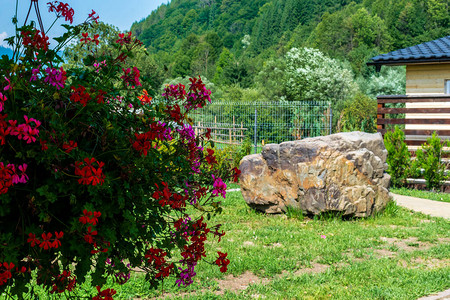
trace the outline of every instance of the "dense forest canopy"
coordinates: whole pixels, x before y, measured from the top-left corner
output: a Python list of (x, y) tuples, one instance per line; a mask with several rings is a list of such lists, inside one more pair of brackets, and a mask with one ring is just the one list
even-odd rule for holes
[[(283, 55), (292, 48), (308, 47), (317, 49), (333, 58), (349, 61), (355, 75), (370, 76), (365, 65), (367, 59), (377, 54), (403, 48), (450, 34), (448, 7), (448, 0), (310, 0), (173, 0), (168, 4), (162, 5), (144, 20), (133, 24), (132, 30), (144, 43), (150, 52), (166, 58), (165, 62), (170, 71), (169, 76), (182, 76), (200, 74), (212, 79), (219, 67), (223, 76), (225, 72), (224, 67), (233, 69), (230, 75), (237, 71), (240, 75), (239, 82), (245, 86), (252, 82), (247, 76), (253, 77), (260, 69), (249, 66), (260, 66), (261, 61)], [(231, 53), (229, 66), (218, 66), (218, 59), (223, 50)], [(176, 58), (174, 63), (169, 63), (168, 56)], [(237, 79), (225, 78), (231, 83)]]
[[(332, 102), (337, 116), (346, 108), (352, 107), (352, 101), (362, 101), (368, 105), (376, 105), (372, 101), (377, 94), (404, 93), (405, 71), (403, 67), (389, 68), (379, 73), (365, 64), (373, 56), (439, 38), (450, 34), (448, 7), (449, 0), (228, 0), (172, 0), (167, 4), (163, 4), (146, 18), (133, 24), (131, 30), (144, 44), (142, 52), (150, 55), (135, 58), (144, 76), (156, 90), (172, 80), (201, 75), (204, 80), (214, 91), (213, 98), (235, 101), (274, 100), (309, 100), (312, 94)], [(290, 67), (293, 51), (298, 55), (297, 60), (302, 62), (302, 69)], [(345, 75), (336, 80), (332, 75), (335, 71)], [(109, 34), (107, 29), (99, 28), (105, 32)]]

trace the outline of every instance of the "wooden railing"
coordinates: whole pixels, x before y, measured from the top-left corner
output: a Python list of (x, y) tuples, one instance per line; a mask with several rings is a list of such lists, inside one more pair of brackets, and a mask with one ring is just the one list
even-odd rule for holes
[(243, 127), (243, 124), (236, 124), (220, 123), (214, 122), (213, 126), (205, 126), (200, 122), (193, 126), (196, 136), (201, 133), (205, 133), (208, 128), (211, 129), (211, 140), (216, 143), (231, 145), (241, 145), (244, 141), (245, 137), (245, 131), (249, 129)]
[[(377, 131), (384, 135), (386, 131), (393, 128), (393, 125), (447, 125), (437, 129), (430, 128), (428, 129), (409, 129), (408, 126), (404, 130), (406, 143), (410, 146), (418, 146), (423, 144), (435, 131), (442, 140), (450, 140), (450, 95), (392, 95), (384, 96), (377, 97), (378, 108), (377, 113)], [(427, 107), (419, 108), (405, 107), (401, 108), (387, 107), (387, 104), (404, 103), (426, 103), (449, 102), (439, 107)], [(437, 114), (449, 114), (449, 116), (439, 116), (435, 118)], [(400, 116), (403, 114), (413, 114), (416, 116), (406, 115)], [(419, 118), (415, 115), (420, 114)]]

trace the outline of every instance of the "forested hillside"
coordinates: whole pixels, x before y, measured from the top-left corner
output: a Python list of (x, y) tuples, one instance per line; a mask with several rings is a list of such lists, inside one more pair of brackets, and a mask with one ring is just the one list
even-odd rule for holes
[[(177, 63), (171, 65), (171, 75), (175, 76), (202, 73), (212, 79), (216, 70), (219, 57), (224, 48), (229, 50), (237, 62), (261, 56), (265, 58), (283, 54), (293, 47), (310, 47), (318, 49), (331, 57), (349, 60), (356, 74), (362, 72), (367, 58), (375, 54), (405, 47), (444, 36), (450, 34), (449, 25), (448, 0), (363, 0), (356, 1), (338, 0), (173, 0), (169, 4), (161, 6), (148, 17), (132, 26), (132, 30), (144, 43), (151, 53), (175, 54)], [(254, 69), (240, 72), (251, 73)]]

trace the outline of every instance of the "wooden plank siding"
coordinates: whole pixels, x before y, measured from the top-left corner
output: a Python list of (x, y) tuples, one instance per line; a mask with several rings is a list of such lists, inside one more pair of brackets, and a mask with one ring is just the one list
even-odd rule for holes
[[(445, 80), (450, 79), (450, 63), (442, 63), (438, 64), (422, 64), (406, 65), (406, 94), (408, 95), (427, 94), (431, 96), (434, 95), (443, 95), (445, 92)], [(406, 102), (406, 108), (428, 109), (428, 111), (419, 112), (412, 110), (404, 116), (407, 119), (430, 119), (435, 120), (450, 119), (450, 114), (448, 110), (450, 109), (450, 102), (438, 101), (425, 101), (421, 102), (418, 101), (414, 102)], [(415, 130), (423, 130), (427, 129), (432, 130), (446, 130), (450, 129), (449, 125), (436, 122), (424, 124), (417, 123), (415, 124), (409, 123), (405, 125), (405, 129)]]
[[(409, 146), (417, 146), (422, 144), (431, 136), (434, 131), (444, 140), (450, 140), (450, 106), (444, 107), (428, 107), (432, 104), (450, 103), (450, 95), (406, 95), (384, 96), (378, 96), (377, 123), (377, 131), (384, 135), (390, 126), (392, 129), (394, 125), (399, 125), (406, 124), (404, 129), (406, 142)], [(396, 103), (415, 104), (420, 103), (426, 105), (423, 108), (419, 107), (391, 108), (385, 107)], [(409, 125), (422, 126), (424, 128), (410, 127), (405, 127)], [(442, 125), (444, 127), (436, 129), (432, 126)], [(399, 117), (398, 114), (405, 114), (406, 117)], [(432, 116), (437, 117), (432, 119)], [(412, 115), (416, 117), (411, 118)]]
[(424, 64), (406, 65), (406, 95), (419, 94), (444, 94), (444, 85), (445, 79), (450, 79), (450, 63), (442, 63), (438, 64)]

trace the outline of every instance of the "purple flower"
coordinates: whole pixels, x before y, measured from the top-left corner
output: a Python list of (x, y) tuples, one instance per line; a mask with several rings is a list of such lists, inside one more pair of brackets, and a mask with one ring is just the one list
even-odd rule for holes
[(227, 186), (226, 185), (222, 180), (221, 178), (215, 178), (215, 177), (213, 174), (212, 177), (214, 181), (213, 185), (214, 189), (213, 188), (212, 195), (214, 196), (218, 196), (218, 194), (221, 194), (224, 199), (226, 198), (226, 190)]
[(52, 68), (48, 67), (45, 71), (46, 71), (47, 75), (44, 79), (44, 82), (52, 85), (56, 87), (58, 90), (64, 87), (66, 78), (65, 74), (66, 74), (62, 67), (59, 69)]
[(37, 68), (33, 68), (32, 71), (32, 75), (30, 79), (30, 83), (32, 81), (34, 81), (38, 80), (38, 75), (40, 71), (39, 67)]
[(191, 125), (186, 125), (181, 129), (177, 129), (177, 130), (180, 134), (181, 137), (186, 140), (191, 141), (195, 139), (195, 134), (194, 130)]
[(180, 278), (176, 280), (176, 282), (180, 288), (181, 285), (186, 286), (187, 286), (193, 283), (193, 282), (192, 278), (197, 275), (196, 274), (194, 271), (195, 265), (196, 267), (196, 262), (193, 262), (192, 265), (188, 265), (186, 269), (178, 268), (181, 271), (179, 275), (181, 277)]

